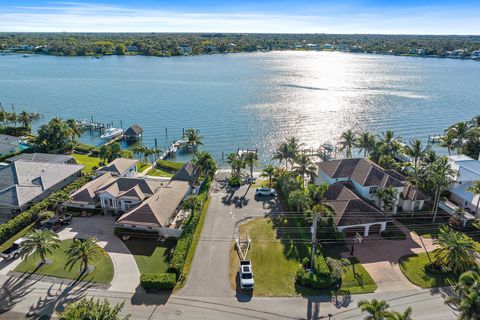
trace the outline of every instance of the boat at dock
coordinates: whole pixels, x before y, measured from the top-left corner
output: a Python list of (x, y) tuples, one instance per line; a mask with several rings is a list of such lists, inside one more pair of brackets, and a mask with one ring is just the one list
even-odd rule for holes
[(105, 132), (105, 133), (100, 136), (101, 139), (110, 140), (119, 136), (123, 134), (123, 129), (119, 128), (108, 128)]

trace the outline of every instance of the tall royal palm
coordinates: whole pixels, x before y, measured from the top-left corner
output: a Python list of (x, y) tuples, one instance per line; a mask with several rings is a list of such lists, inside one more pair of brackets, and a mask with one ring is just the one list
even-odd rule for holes
[(243, 157), (244, 159), (245, 165), (249, 167), (250, 171), (250, 183), (253, 183), (253, 169), (254, 165), (258, 163), (258, 156), (256, 152), (249, 152)]
[(363, 152), (363, 157), (366, 158), (369, 153), (372, 152), (375, 147), (376, 142), (376, 138), (374, 134), (369, 132), (362, 132), (364, 133), (360, 133), (355, 142), (355, 147), (359, 148), (359, 152)]
[(201, 135), (200, 137), (200, 131), (197, 129), (189, 128), (185, 130), (185, 138), (187, 145), (191, 146), (195, 156), (195, 153), (198, 146), (203, 144), (202, 140), (204, 139)]
[(60, 240), (58, 239), (58, 235), (50, 230), (42, 230), (36, 229), (27, 234), (27, 235), (22, 243), (20, 255), (25, 258), (31, 253), (35, 256), (39, 256), (41, 260), (42, 264), (44, 264), (48, 261), (46, 260), (47, 255), (52, 254), (52, 250), (59, 247)]
[(463, 122), (459, 122), (455, 124), (448, 128), (446, 134), (450, 134), (454, 137), (455, 141), (455, 146), (457, 147), (457, 151), (458, 153), (462, 153), (464, 149), (464, 141), (470, 137), (471, 133), (471, 128), (469, 123), (465, 121)]
[(339, 142), (338, 142), (340, 146), (339, 150), (341, 151), (345, 151), (345, 155), (347, 159), (352, 157), (352, 148), (354, 147), (356, 139), (355, 134), (351, 129), (349, 129), (341, 134)]
[(96, 238), (90, 237), (84, 239), (77, 239), (72, 242), (69, 247), (65, 252), (68, 258), (66, 265), (70, 267), (70, 270), (76, 263), (80, 262), (80, 273), (85, 272), (88, 268), (88, 263), (97, 256), (101, 254), (100, 248), (97, 244)]
[(418, 139), (414, 140), (411, 140), (408, 145), (405, 146), (404, 150), (406, 155), (412, 158), (413, 159), (415, 179), (415, 185), (418, 185), (418, 179), (417, 172), (419, 161), (423, 156), (425, 152), (429, 150), (429, 146), (423, 147), (422, 142)]
[(313, 163), (308, 155), (302, 154), (297, 157), (295, 161), (295, 166), (293, 167), (293, 171), (300, 176), (302, 180), (305, 184), (305, 176), (307, 176), (311, 179), (313, 179), (317, 174), (317, 168)]
[(270, 188), (272, 184), (272, 180), (275, 174), (276, 170), (276, 168), (271, 165), (266, 165), (263, 169), (261, 175), (259, 176), (263, 177), (267, 177), (269, 180), (269, 186)]
[(451, 168), (446, 157), (443, 157), (438, 159), (434, 162), (428, 165), (428, 176), (430, 184), (434, 187), (434, 192), (435, 192), (433, 205), (432, 210), (433, 218), (433, 222), (435, 221), (438, 210), (441, 195), (442, 191), (446, 189), (452, 180), (452, 178), (457, 172)]
[(443, 224), (440, 228), (440, 232), (438, 236), (433, 242), (439, 247), (435, 251), (435, 258), (438, 263), (448, 268), (454, 272), (460, 274), (473, 268), (476, 264), (475, 252), (478, 252), (474, 240), (462, 233), (453, 230), (449, 227)]
[(74, 142), (76, 138), (80, 138), (84, 131), (83, 132), (83, 128), (80, 123), (73, 119), (67, 119), (65, 122), (65, 123), (67, 127), (72, 145), (73, 148), (73, 142)]

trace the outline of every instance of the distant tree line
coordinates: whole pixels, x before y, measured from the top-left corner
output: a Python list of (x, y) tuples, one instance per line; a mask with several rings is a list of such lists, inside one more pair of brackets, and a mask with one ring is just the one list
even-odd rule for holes
[(179, 47), (184, 44), (191, 48), (191, 54), (219, 53), (230, 52), (248, 52), (260, 50), (282, 50), (291, 48), (296, 45), (302, 46), (308, 43), (312, 43), (322, 45), (326, 43), (338, 46), (347, 46), (355, 51), (384, 53), (407, 54), (411, 48), (423, 48), (426, 55), (443, 55), (446, 51), (458, 49), (465, 49), (469, 52), (480, 49), (480, 36), (436, 35), (387, 35), (307, 34), (208, 34), (186, 33), (0, 33), (0, 50), (4, 50), (21, 45), (28, 46), (25, 51), (54, 55), (71, 56), (102, 55), (110, 54), (121, 55), (132, 53), (153, 56), (172, 56), (184, 54)]

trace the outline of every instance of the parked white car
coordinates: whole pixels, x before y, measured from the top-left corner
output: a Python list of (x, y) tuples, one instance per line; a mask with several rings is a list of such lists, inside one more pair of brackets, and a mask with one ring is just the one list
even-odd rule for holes
[(240, 286), (242, 290), (253, 290), (254, 286), (254, 280), (251, 261), (247, 260), (241, 260), (239, 264), (239, 274)]
[(275, 189), (271, 188), (263, 187), (261, 187), (256, 189), (255, 194), (257, 196), (274, 196), (277, 194)]
[(19, 238), (21, 239), (17, 239), (9, 248), (4, 251), (0, 253), (0, 257), (1, 257), (6, 260), (16, 259), (19, 257), (21, 249), (21, 245), (24, 240), (24, 238)]

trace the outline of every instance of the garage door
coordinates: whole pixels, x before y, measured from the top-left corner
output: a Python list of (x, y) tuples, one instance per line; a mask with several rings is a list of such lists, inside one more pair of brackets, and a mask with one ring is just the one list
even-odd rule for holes
[(364, 226), (358, 226), (356, 227), (351, 227), (343, 229), (344, 234), (345, 233), (347, 237), (352, 237), (356, 235), (356, 233), (358, 233), (363, 236), (365, 228)]
[(381, 224), (374, 224), (376, 225), (371, 225), (369, 229), (369, 234), (376, 234), (380, 233), (381, 229)]

